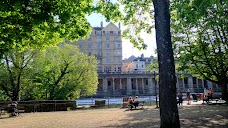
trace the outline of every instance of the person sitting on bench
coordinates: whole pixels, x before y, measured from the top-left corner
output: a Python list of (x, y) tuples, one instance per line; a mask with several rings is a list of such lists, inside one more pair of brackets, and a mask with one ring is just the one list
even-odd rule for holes
[(133, 104), (135, 108), (136, 110), (136, 108), (139, 104), (139, 99), (137, 95), (133, 101)]
[(18, 107), (17, 109), (18, 103), (17, 102), (13, 102), (10, 104), (8, 104), (9, 109), (8, 112), (11, 113), (11, 116), (16, 116), (18, 113)]
[(133, 101), (132, 97), (129, 97), (128, 102), (128, 106), (132, 107), (129, 109), (132, 110), (133, 106)]

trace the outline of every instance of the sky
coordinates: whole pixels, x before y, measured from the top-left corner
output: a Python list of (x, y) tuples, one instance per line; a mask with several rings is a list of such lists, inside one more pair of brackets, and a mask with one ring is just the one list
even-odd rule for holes
[[(141, 56), (141, 54), (144, 54), (144, 57), (156, 56), (155, 51), (156, 47), (155, 30), (153, 30), (152, 34), (142, 33), (141, 36), (144, 40), (144, 41), (147, 45), (148, 46), (146, 50), (138, 50), (138, 49), (133, 47), (133, 45), (129, 42), (131, 41), (122, 38), (122, 51), (123, 59), (128, 58), (133, 55), (137, 57)], [(89, 16), (87, 16), (87, 20), (91, 25), (93, 27), (100, 27), (101, 20), (103, 22), (103, 26), (109, 25), (107, 24), (110, 22), (106, 22), (104, 16), (103, 18), (100, 14), (96, 14), (94, 13)], [(121, 26), (121, 31), (123, 31), (124, 27), (125, 26)], [(118, 23), (112, 22), (115, 23), (118, 27)]]

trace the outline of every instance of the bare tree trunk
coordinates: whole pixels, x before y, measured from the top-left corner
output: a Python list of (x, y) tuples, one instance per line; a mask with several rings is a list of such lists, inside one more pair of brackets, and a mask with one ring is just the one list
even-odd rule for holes
[(153, 2), (155, 9), (155, 19), (156, 39), (158, 56), (159, 68), (159, 94), (160, 116), (161, 120), (160, 127), (163, 128), (179, 128), (180, 126), (178, 111), (177, 107), (176, 92), (176, 81), (175, 72), (174, 59), (172, 45), (170, 31), (170, 21), (169, 4), (169, 0), (153, 0)]
[(220, 84), (221, 89), (222, 93), (222, 99), (228, 101), (228, 95), (227, 84)]

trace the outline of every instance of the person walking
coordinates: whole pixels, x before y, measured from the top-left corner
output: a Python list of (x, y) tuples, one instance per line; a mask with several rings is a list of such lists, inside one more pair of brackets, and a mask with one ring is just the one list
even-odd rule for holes
[(190, 99), (191, 101), (190, 94), (190, 90), (188, 88), (186, 94), (188, 103), (186, 104), (190, 105)]

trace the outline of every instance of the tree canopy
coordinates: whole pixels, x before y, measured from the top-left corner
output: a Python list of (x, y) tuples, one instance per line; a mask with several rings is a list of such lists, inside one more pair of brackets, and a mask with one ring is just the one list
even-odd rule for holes
[(55, 99), (59, 99), (78, 98), (81, 96), (85, 96), (94, 94), (96, 92), (98, 83), (97, 67), (97, 63), (95, 57), (87, 55), (78, 51), (80, 50), (75, 46), (63, 43), (58, 47), (51, 47), (47, 48), (46, 52), (44, 52), (36, 56), (33, 63), (33, 68), (34, 72), (33, 79), (35, 79), (34, 83), (38, 85), (43, 91), (46, 90), (46, 98), (51, 100)]
[(45, 51), (24, 50), (22, 53), (16, 50), (11, 51), (4, 54), (4, 60), (2, 61), (0, 71), (1, 69), (0, 76), (1, 79), (0, 84), (0, 94), (4, 97), (0, 97), (3, 100), (11, 100), (15, 101), (20, 100), (34, 100), (55, 99), (62, 100), (64, 99), (77, 98), (81, 96), (86, 96), (94, 94), (96, 92), (98, 83), (97, 67), (97, 63), (95, 57), (91, 56), (81, 53), (77, 47), (72, 45), (66, 44), (62, 44), (57, 47), (47, 47)]
[(172, 29), (173, 37), (175, 45), (176, 58), (179, 65), (179, 70), (202, 78), (210, 81), (219, 85), (222, 89), (223, 95), (223, 99), (228, 99), (227, 91), (228, 77), (228, 33), (227, 29), (228, 19), (228, 2), (219, 0), (210, 0), (206, 1), (196, 0), (191, 1), (187, 0), (180, 1), (174, 1), (172, 9), (173, 19), (172, 25)]
[[(108, 2), (101, 0), (93, 4), (93, 0), (53, 0), (49, 1), (35, 0), (1, 0), (0, 5), (0, 57), (3, 53), (15, 48), (22, 51), (27, 48), (31, 48), (33, 49), (45, 47), (52, 45), (53, 46), (58, 43), (62, 42), (64, 39), (73, 40), (77, 40), (78, 38), (87, 36), (91, 31), (90, 23), (89, 25), (85, 17), (93, 12), (103, 13), (108, 19), (112, 18), (113, 20), (117, 19), (114, 17), (119, 17), (121, 13), (119, 12), (117, 4)], [(117, 11), (109, 11), (113, 9)]]

